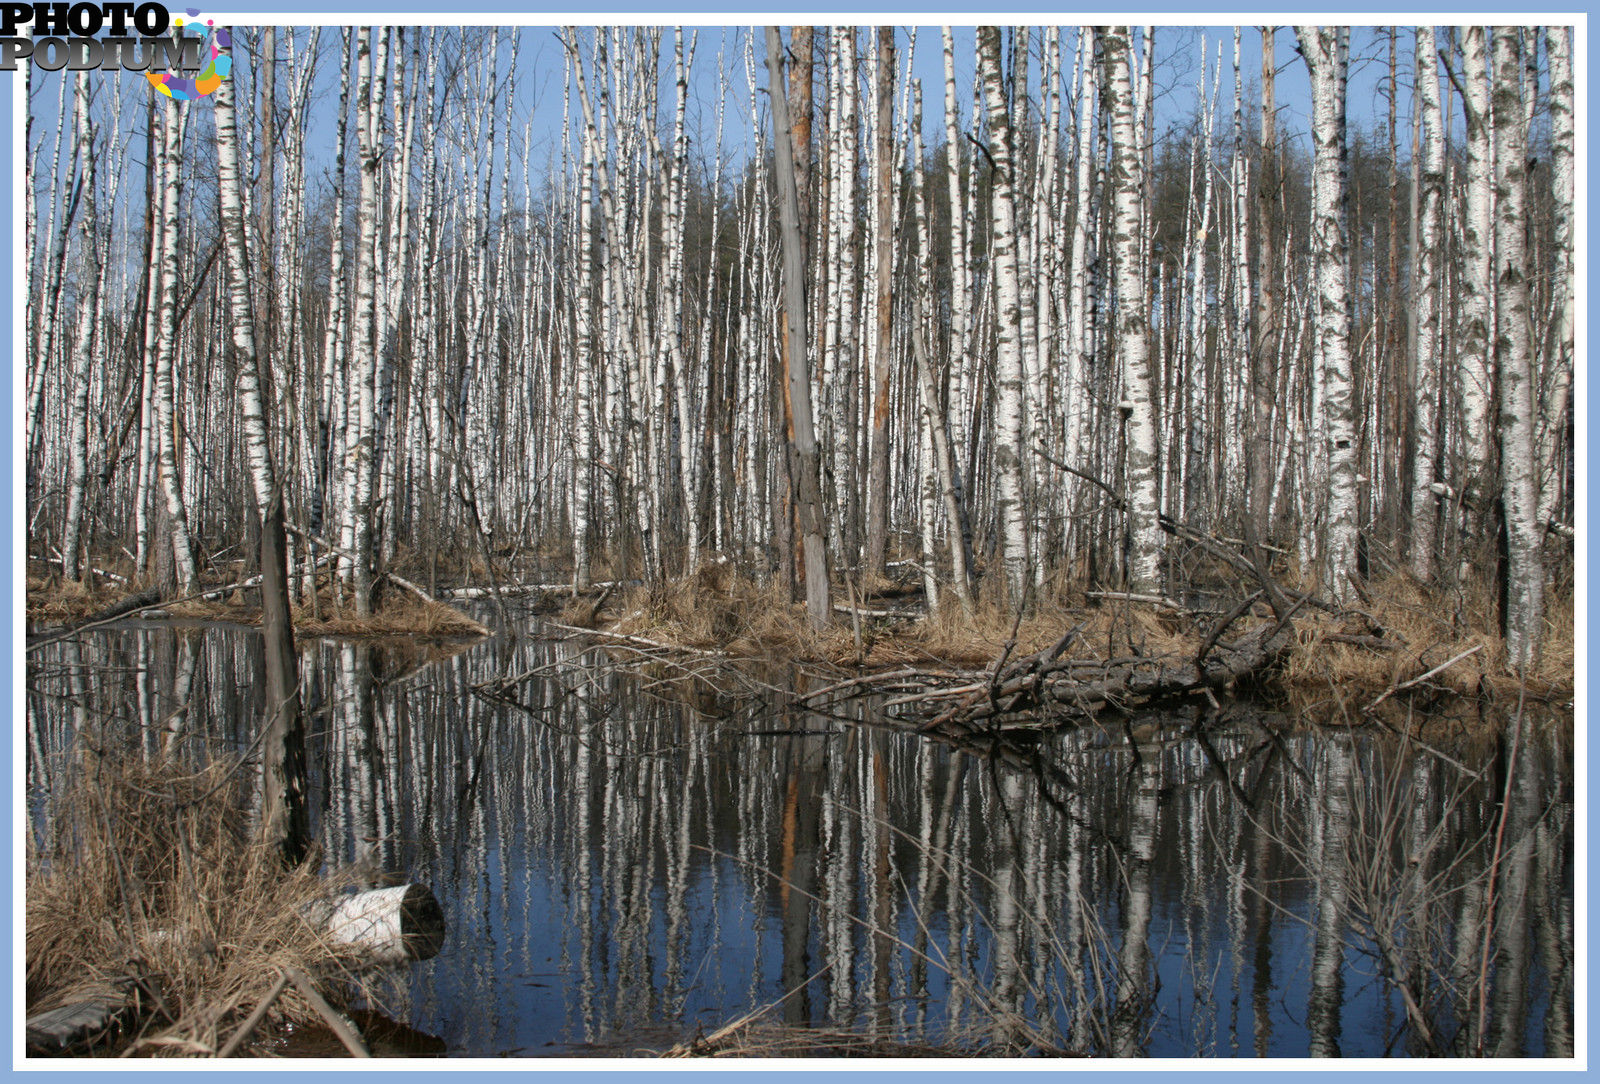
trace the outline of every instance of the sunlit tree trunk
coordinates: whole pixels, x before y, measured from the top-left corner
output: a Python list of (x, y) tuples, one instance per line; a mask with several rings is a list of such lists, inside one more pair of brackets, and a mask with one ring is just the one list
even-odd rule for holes
[(1156, 431), (1149, 366), (1148, 322), (1144, 283), (1139, 274), (1145, 183), (1142, 156), (1135, 134), (1134, 105), (1130, 81), (1130, 27), (1118, 26), (1097, 30), (1102, 63), (1102, 97), (1111, 118), (1113, 217), (1113, 243), (1115, 254), (1116, 339), (1123, 384), (1120, 412), (1126, 429), (1126, 495), (1130, 549), (1126, 579), (1131, 592), (1156, 592), (1159, 588), (1160, 539)]
[[(596, 437), (595, 384), (594, 241), (593, 212), (594, 141), (586, 124), (580, 151), (576, 241), (577, 285), (575, 307), (574, 395), (575, 421), (571, 520), (572, 524), (573, 590), (587, 590), (592, 579), (589, 538)], [(583, 63), (575, 52), (569, 54), (569, 63), (576, 65)]]
[(866, 539), (862, 573), (875, 577), (883, 575), (889, 518), (889, 446), (890, 380), (894, 369), (892, 353), (892, 280), (895, 226), (893, 219), (895, 177), (892, 120), (892, 96), (895, 73), (895, 27), (878, 27), (874, 74), (875, 120), (873, 179), (876, 202), (876, 323), (871, 424), (871, 446), (867, 500)]
[(100, 298), (98, 269), (101, 257), (98, 241), (99, 222), (96, 212), (96, 176), (97, 154), (90, 117), (93, 98), (89, 74), (78, 72), (74, 116), (76, 154), (81, 164), (82, 209), (79, 215), (81, 272), (78, 306), (78, 330), (74, 351), (68, 421), (68, 488), (62, 538), (62, 569), (65, 580), (79, 580), (81, 572), (80, 538), (89, 473), (88, 416), (91, 373), (97, 353)]
[(1489, 365), (1493, 246), (1491, 132), (1486, 30), (1480, 25), (1461, 29), (1461, 59), (1466, 137), (1465, 158), (1465, 206), (1458, 243), (1460, 270), (1456, 286), (1461, 296), (1455, 306), (1457, 353), (1454, 369), (1460, 413), (1459, 467), (1452, 481), (1460, 508), (1459, 518), (1464, 544), (1461, 549), (1467, 573), (1484, 567), (1489, 502), (1493, 500), (1491, 470), (1493, 446), (1488, 419), (1495, 389)]
[(784, 89), (782, 44), (777, 27), (766, 27), (769, 82), (773, 112), (776, 176), (783, 250), (784, 284), (785, 351), (797, 466), (797, 498), (805, 566), (806, 599), (809, 621), (815, 629), (825, 627), (830, 617), (828, 569), (822, 521), (817, 451), (812, 420), (804, 281), (806, 261), (803, 241), (799, 229), (790, 121)]
[(1437, 479), (1438, 442), (1436, 421), (1439, 409), (1441, 325), (1440, 297), (1443, 269), (1441, 257), (1445, 146), (1439, 98), (1438, 63), (1433, 26), (1423, 26), (1416, 29), (1416, 84), (1420, 107), (1422, 148), (1416, 249), (1413, 255), (1413, 310), (1417, 332), (1413, 343), (1415, 456), (1411, 488), (1411, 572), (1424, 583), (1433, 576), (1438, 499), (1432, 488)]
[(177, 420), (174, 409), (178, 290), (178, 209), (181, 198), (180, 159), (186, 108), (168, 100), (157, 106), (163, 115), (161, 160), (162, 176), (160, 204), (161, 230), (159, 320), (154, 390), (158, 439), (157, 456), (178, 586), (183, 594), (193, 594), (198, 588), (198, 574), (189, 530), (188, 515), (178, 469)]
[(347, 522), (350, 528), (354, 601), (357, 614), (369, 614), (372, 609), (373, 540), (372, 523), (372, 471), (375, 436), (375, 385), (378, 361), (376, 351), (377, 240), (379, 232), (378, 176), (381, 163), (382, 80), (375, 78), (375, 54), (384, 29), (368, 27), (358, 31), (357, 60), (357, 129), (360, 196), (357, 213), (358, 239), (355, 274), (355, 310), (347, 392), (349, 399), (347, 428), (353, 424), (354, 432), (347, 439), (345, 494)]
[(1022, 463), (1024, 422), (1024, 379), (1014, 191), (1014, 166), (1010, 114), (1001, 66), (1000, 31), (995, 27), (981, 27), (977, 30), (979, 62), (987, 109), (993, 166), (991, 212), (993, 280), (998, 317), (995, 422), (993, 453), (998, 482), (998, 513), (1008, 598), (1012, 607), (1021, 607), (1031, 577)]
[(1542, 383), (1537, 465), (1540, 482), (1538, 520), (1541, 529), (1561, 514), (1561, 498), (1567, 487), (1563, 451), (1573, 375), (1574, 349), (1574, 256), (1575, 138), (1572, 27), (1556, 26), (1546, 29), (1549, 81), (1550, 149), (1555, 251), (1550, 283), (1551, 301), (1554, 311)]
[(1494, 140), (1495, 212), (1493, 277), (1497, 309), (1494, 356), (1499, 392), (1499, 436), (1501, 456), (1501, 493), (1507, 541), (1507, 583), (1504, 625), (1508, 663), (1517, 671), (1526, 671), (1536, 663), (1542, 626), (1543, 568), (1539, 553), (1538, 488), (1534, 450), (1534, 401), (1526, 237), (1527, 221), (1527, 135), (1522, 88), (1523, 45), (1521, 28), (1501, 26), (1493, 31), (1492, 115)]
[(1356, 573), (1357, 446), (1350, 350), (1350, 314), (1347, 169), (1345, 135), (1346, 30), (1340, 27), (1297, 27), (1297, 36), (1310, 73), (1313, 100), (1314, 190), (1311, 239), (1318, 303), (1316, 350), (1318, 384), (1320, 388), (1323, 447), (1313, 452), (1326, 458), (1328, 488), (1322, 550), (1323, 583), (1332, 596), (1343, 599), (1350, 594), (1348, 578)]

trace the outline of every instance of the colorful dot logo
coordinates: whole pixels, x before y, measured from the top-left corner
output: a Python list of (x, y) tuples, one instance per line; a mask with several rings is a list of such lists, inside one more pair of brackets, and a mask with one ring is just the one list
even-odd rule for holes
[(189, 17), (187, 21), (181, 16), (173, 17), (173, 32), (176, 38), (198, 38), (202, 40), (207, 62), (203, 70), (194, 78), (178, 73), (147, 73), (146, 77), (157, 90), (175, 100), (184, 101), (197, 99), (213, 93), (232, 72), (232, 56), (222, 50), (231, 50), (231, 35), (226, 28), (215, 27), (213, 20), (206, 20), (205, 26), (211, 28), (210, 39), (198, 26), (199, 9), (189, 7), (186, 11)]

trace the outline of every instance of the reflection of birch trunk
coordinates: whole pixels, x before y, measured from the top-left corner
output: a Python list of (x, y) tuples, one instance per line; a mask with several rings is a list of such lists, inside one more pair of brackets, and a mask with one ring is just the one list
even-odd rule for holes
[[(593, 771), (590, 737), (594, 732), (585, 725), (576, 743), (572, 783), (568, 791), (564, 820), (570, 827), (567, 853), (572, 857), (566, 872), (574, 901), (570, 913), (575, 917), (579, 942), (579, 1008), (586, 1041), (594, 1041), (596, 1000), (594, 923), (590, 921), (593, 905), (589, 857), (595, 851), (590, 811)], [(580, 721), (586, 725), (590, 685), (581, 683), (572, 699), (574, 722), (580, 711), (585, 717)]]
[(878, 1035), (891, 1036), (890, 1003), (892, 953), (895, 942), (892, 927), (893, 893), (891, 877), (891, 813), (888, 790), (886, 732), (876, 730), (868, 732), (868, 742), (871, 748), (871, 803), (868, 808), (867, 822), (873, 829), (873, 844), (871, 970), (874, 1021)]
[(992, 850), (994, 891), (993, 916), (995, 974), (991, 1006), (998, 1032), (995, 1039), (1004, 1048), (1015, 1036), (1015, 1020), (1021, 1015), (1024, 981), (1020, 973), (1024, 956), (1021, 942), (1024, 881), (1022, 874), (1021, 817), (1023, 803), (1022, 778), (1019, 773), (1008, 772), (1000, 777), (996, 800), (1001, 807), (990, 820), (994, 837)]
[(834, 778), (823, 780), (820, 885), (825, 903), (821, 911), (823, 931), (823, 955), (829, 970), (828, 1016), (835, 1022), (848, 1020), (852, 1014), (855, 980), (855, 924), (858, 863), (870, 867), (869, 857), (865, 853), (865, 841), (858, 837), (859, 796), (845, 794), (841, 801), (839, 784), (849, 781), (846, 773), (836, 773)]
[(1568, 857), (1572, 811), (1570, 804), (1562, 803), (1553, 807), (1538, 823), (1533, 844), (1537, 897), (1532, 912), (1541, 965), (1547, 977), (1549, 1000), (1544, 1023), (1544, 1055), (1548, 1057), (1573, 1057), (1575, 1048), (1573, 1024), (1574, 951), (1573, 904), (1566, 887), (1570, 875)]
[(1343, 996), (1343, 952), (1347, 881), (1346, 852), (1351, 818), (1349, 790), (1353, 752), (1348, 744), (1329, 739), (1320, 782), (1321, 800), (1313, 814), (1321, 817), (1315, 828), (1317, 843), (1311, 857), (1311, 873), (1317, 884), (1316, 912), (1312, 953), (1311, 991), (1306, 1017), (1310, 1038), (1309, 1054), (1314, 1057), (1336, 1057), (1340, 1055), (1341, 1012)]
[(1129, 813), (1129, 828), (1122, 913), (1122, 938), (1118, 953), (1115, 1004), (1111, 1035), (1113, 1055), (1120, 1057), (1140, 1056), (1150, 994), (1149, 973), (1151, 955), (1148, 941), (1151, 911), (1151, 865), (1154, 853), (1159, 786), (1159, 767), (1150, 756), (1139, 763)]
[[(917, 1026), (919, 1031), (926, 1022), (928, 1009), (927, 954), (934, 901), (949, 876), (950, 847), (953, 816), (965, 770), (965, 759), (960, 752), (952, 753), (946, 769), (945, 787), (935, 816), (933, 812), (933, 781), (937, 750), (931, 747), (922, 749), (924, 818), (919, 843), (920, 865), (917, 892), (917, 914), (909, 988), (912, 996), (918, 998)], [(952, 894), (947, 894), (946, 900), (951, 902)]]
[(355, 863), (367, 872), (376, 871), (378, 863), (372, 843), (379, 835), (377, 815), (377, 777), (381, 769), (377, 759), (372, 706), (370, 649), (347, 642), (340, 645), (335, 680), (335, 714), (347, 759), (346, 776), (352, 810), (349, 827), (353, 837), (350, 842)]
[(165, 723), (165, 732), (162, 738), (163, 755), (172, 759), (185, 734), (189, 713), (189, 706), (198, 656), (196, 648), (197, 636), (178, 636), (177, 659), (172, 688), (172, 707)]
[[(784, 1002), (784, 1023), (807, 1025), (811, 1020), (809, 949), (812, 905), (817, 885), (818, 846), (820, 838), (823, 774), (826, 763), (826, 737), (820, 734), (795, 739), (790, 747), (783, 816), (779, 892), (782, 919), (780, 984), (784, 993), (799, 990)], [(809, 714), (796, 721), (801, 729), (826, 731), (827, 719)], [(835, 985), (848, 983), (848, 973), (835, 976)]]
[(1511, 725), (1522, 732), (1505, 738), (1520, 750), (1511, 769), (1512, 777), (1505, 810), (1504, 841), (1494, 893), (1492, 968), (1493, 1000), (1487, 1027), (1490, 1041), (1484, 1052), (1492, 1057), (1518, 1057), (1527, 1054), (1524, 1032), (1530, 969), (1530, 920), (1527, 906), (1534, 867), (1535, 829), (1540, 820), (1542, 796), (1539, 780), (1539, 758), (1533, 744), (1532, 723), (1520, 714)]

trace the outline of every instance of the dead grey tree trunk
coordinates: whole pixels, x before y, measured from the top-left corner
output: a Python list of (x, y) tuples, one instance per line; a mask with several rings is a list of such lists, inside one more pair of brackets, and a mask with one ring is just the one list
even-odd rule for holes
[(774, 120), (775, 168), (784, 264), (785, 360), (793, 427), (793, 443), (797, 468), (797, 502), (804, 557), (807, 608), (811, 626), (821, 629), (828, 623), (830, 606), (827, 558), (822, 523), (818, 453), (813, 426), (807, 344), (807, 315), (804, 284), (806, 261), (801, 233), (789, 112), (784, 89), (782, 43), (776, 26), (766, 27), (770, 97)]

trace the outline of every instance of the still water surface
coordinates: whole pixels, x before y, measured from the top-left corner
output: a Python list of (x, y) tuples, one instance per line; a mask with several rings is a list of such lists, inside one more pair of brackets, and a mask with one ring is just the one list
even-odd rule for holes
[[(903, 1038), (1003, 1044), (1027, 1033), (1065, 1050), (1131, 1056), (1400, 1056), (1471, 1050), (1481, 1029), (1487, 1053), (1571, 1057), (1573, 981), (1571, 716), (1530, 721), (1513, 765), (1503, 743), (1436, 743), (1440, 756), (1380, 735), (1309, 728), (1258, 706), (1192, 707), (1049, 736), (1022, 762), (1000, 763), (882, 724), (864, 703), (847, 719), (796, 710), (791, 693), (807, 675), (628, 665), (615, 651), (525, 635), (446, 652), (329, 641), (301, 645), (311, 723), (316, 831), (330, 860), (403, 873), (434, 887), (450, 924), (443, 954), (413, 968), (395, 1014), (464, 1057), (620, 1054), (666, 1047), (776, 1001), (770, 1019)], [(127, 626), (52, 646), (29, 660), (29, 831), (43, 831), (64, 753), (80, 735), (152, 756), (167, 742), (192, 759), (249, 748), (262, 712), (259, 639), (248, 629)], [(1489, 877), (1502, 794), (1509, 796), (1501, 860)], [(1476, 1008), (1487, 924), (1490, 950), (1482, 1025)], [(1409, 1023), (1401, 983), (1420, 1006), (1428, 1035)]]

